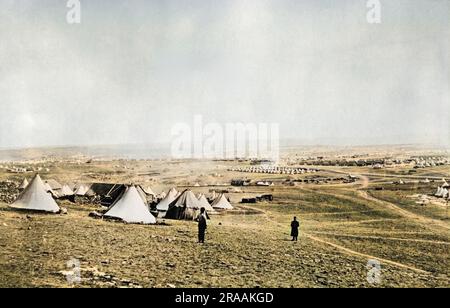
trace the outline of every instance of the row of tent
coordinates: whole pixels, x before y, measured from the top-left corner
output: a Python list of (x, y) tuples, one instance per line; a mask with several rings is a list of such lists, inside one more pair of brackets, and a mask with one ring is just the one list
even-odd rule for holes
[[(98, 183), (69, 185), (71, 184), (62, 185), (54, 180), (47, 180), (43, 182), (45, 190), (49, 193), (56, 199), (69, 199), (75, 202), (75, 198), (83, 198), (92, 199), (98, 197), (102, 205), (109, 207), (125, 190), (126, 186), (122, 184), (118, 184)], [(149, 187), (145, 188), (142, 186), (137, 186), (137, 189), (140, 195), (146, 200), (156, 200), (157, 198), (156, 194)], [(29, 184), (26, 178), (19, 187), (19, 190), (23, 191)]]
[[(74, 191), (67, 185), (62, 185), (57, 182), (54, 180), (47, 180), (49, 181), (42, 182), (44, 186), (45, 191), (52, 194), (55, 198), (57, 198), (70, 197), (75, 195)], [(24, 190), (28, 187), (29, 183), (27, 179), (25, 178), (22, 183), (19, 187), (19, 190), (23, 191)]]
[[(180, 194), (175, 189), (171, 189), (165, 197), (156, 207), (158, 213), (156, 216), (163, 217), (169, 219), (193, 220), (198, 217), (201, 208), (205, 208), (208, 214), (214, 214), (218, 210), (229, 210), (233, 208), (226, 196), (222, 194), (215, 199), (211, 205), (203, 194), (197, 198), (192, 191), (186, 190)], [(109, 208), (104, 215), (104, 217), (119, 219), (128, 223), (135, 223), (152, 224), (156, 223), (156, 218), (151, 212), (145, 199), (139, 191), (137, 186), (127, 186), (123, 192)], [(51, 193), (47, 191), (48, 188), (38, 174), (34, 179), (29, 183), (14, 203), (10, 205), (11, 208), (25, 210), (40, 211), (54, 213), (60, 212), (60, 208), (53, 198)]]
[(233, 168), (229, 169), (229, 171), (245, 173), (254, 173), (277, 174), (287, 174), (294, 175), (296, 174), (315, 173), (319, 171), (315, 169), (303, 168), (280, 167), (268, 166), (260, 166), (258, 167), (235, 168)]
[[(216, 198), (211, 205), (204, 195), (200, 195), (198, 199), (190, 189), (180, 193), (173, 188), (168, 192), (166, 196), (158, 205), (164, 200), (163, 206), (157, 206), (157, 212), (156, 216), (169, 219), (182, 220), (195, 220), (200, 214), (200, 209), (205, 208), (207, 215), (217, 213), (217, 210), (230, 210), (234, 208), (223, 194)], [(139, 193), (136, 186), (129, 186), (121, 197), (109, 208), (104, 217), (119, 219), (128, 223), (156, 224), (156, 218), (151, 212)], [(174, 200), (167, 205), (168, 199), (173, 197), (175, 196)]]
[(212, 203), (210, 203), (204, 194), (201, 194), (196, 197), (193, 192), (188, 190), (182, 193), (178, 192), (175, 188), (172, 188), (165, 196), (156, 206), (156, 209), (159, 213), (159, 217), (167, 217), (167, 214), (171, 215), (170, 211), (171, 207), (176, 206), (185, 205), (189, 208), (205, 208), (208, 213), (213, 214), (217, 211), (226, 210), (231, 210), (234, 208), (224, 194), (220, 194), (218, 197), (214, 192), (212, 199)]

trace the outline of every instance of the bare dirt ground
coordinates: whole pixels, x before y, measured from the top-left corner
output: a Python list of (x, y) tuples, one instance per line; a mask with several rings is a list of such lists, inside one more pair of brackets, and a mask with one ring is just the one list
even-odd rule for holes
[[(245, 206), (256, 211), (251, 215), (232, 213), (212, 217), (207, 236), (207, 242), (204, 246), (196, 244), (196, 223), (165, 220), (166, 225), (144, 226), (98, 220), (88, 217), (90, 211), (96, 210), (95, 206), (82, 206), (64, 201), (61, 205), (68, 209), (68, 215), (46, 215), (11, 211), (5, 203), (0, 203), (0, 287), (277, 287), (450, 287), (450, 225), (445, 209), (431, 204), (425, 207), (419, 206), (407, 196), (419, 193), (432, 193), (435, 189), (434, 184), (416, 185), (410, 189), (399, 190), (388, 184), (380, 184), (363, 169), (344, 170), (360, 177), (357, 183), (345, 185), (313, 185), (258, 187), (239, 188), (243, 192), (228, 194), (236, 206), (243, 197), (269, 193), (274, 194), (274, 201)], [(213, 188), (205, 185), (217, 185), (215, 189), (229, 188), (231, 178), (247, 177), (251, 179), (280, 178), (280, 175), (254, 174), (242, 174), (226, 171), (238, 162), (170, 161), (130, 161), (114, 162), (106, 161), (87, 164), (53, 163), (49, 171), (42, 174), (43, 178), (53, 178), (61, 182), (100, 181), (143, 184), (150, 186), (158, 193), (173, 186), (180, 188), (198, 183), (203, 187), (193, 187), (194, 192), (208, 193)], [(79, 260), (81, 267), (81, 284), (70, 284), (67, 280), (68, 262), (73, 259)], [(369, 269), (367, 265), (369, 260), (378, 260), (381, 264), (381, 282), (373, 284), (368, 282)], [(290, 222), (293, 216), (299, 217), (301, 224), (301, 234), (298, 244), (290, 241)], [(433, 175), (450, 177), (450, 167), (442, 166), (433, 169)], [(0, 172), (0, 180), (20, 181), (23, 176)], [(384, 185), (384, 191), (374, 191), (374, 186)]]

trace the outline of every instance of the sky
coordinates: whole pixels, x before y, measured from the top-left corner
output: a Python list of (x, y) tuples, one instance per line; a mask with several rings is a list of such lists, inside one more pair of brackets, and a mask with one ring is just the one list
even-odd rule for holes
[(280, 123), (280, 138), (292, 140), (300, 144), (357, 145), (420, 143), (450, 145), (450, 41), (450, 0), (411, 0), (381, 1), (381, 24), (367, 23), (367, 0), (213, 0), (81, 0), (81, 24), (67, 24), (67, 0), (1, 0), (0, 5), (0, 148), (141, 143), (150, 144), (170, 141), (173, 126), (180, 123), (192, 124), (196, 115), (201, 115), (205, 123)]

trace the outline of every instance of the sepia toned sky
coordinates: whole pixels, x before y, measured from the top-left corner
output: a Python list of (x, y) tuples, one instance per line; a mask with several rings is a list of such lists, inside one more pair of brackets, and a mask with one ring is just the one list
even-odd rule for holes
[(223, 0), (152, 0), (81, 0), (82, 10), (81, 24), (70, 25), (66, 21), (66, 0), (1, 0), (0, 5), (0, 148), (43, 146), (170, 142), (172, 125), (182, 122), (192, 123), (195, 115), (202, 115), (205, 122), (280, 123), (281, 138), (294, 140), (300, 144), (358, 145), (403, 143), (428, 143), (450, 146), (450, 41), (450, 0), (410, 0), (382, 1), (381, 24), (369, 24), (366, 19), (367, 9), (365, 0)]

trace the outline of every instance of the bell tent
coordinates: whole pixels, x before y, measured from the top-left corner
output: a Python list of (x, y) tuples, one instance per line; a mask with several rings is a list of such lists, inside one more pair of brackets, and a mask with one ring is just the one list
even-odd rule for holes
[(135, 186), (129, 186), (126, 190), (120, 199), (117, 200), (110, 208), (104, 216), (107, 217), (119, 219), (125, 222), (130, 223), (155, 224), (156, 220), (154, 216), (150, 213), (147, 205), (144, 202), (138, 191)]
[(186, 220), (195, 220), (198, 216), (201, 206), (199, 201), (193, 192), (189, 190), (185, 190), (177, 199), (170, 204), (167, 212), (165, 218), (169, 219)]
[(221, 194), (220, 196), (215, 199), (211, 205), (215, 210), (232, 210), (233, 208), (233, 207), (228, 200), (224, 194)]
[(16, 209), (35, 211), (40, 211), (54, 213), (60, 213), (60, 208), (52, 197), (46, 190), (46, 188), (42, 180), (39, 175), (36, 175), (29, 185), (26, 188), (19, 196), (17, 199), (10, 207)]
[(67, 197), (69, 196), (73, 196), (74, 194), (74, 193), (70, 188), (68, 185), (64, 185), (61, 190), (62, 197), (63, 196)]
[(85, 196), (89, 190), (89, 188), (83, 184), (81, 184), (75, 191), (75, 195), (78, 196)]
[(205, 209), (209, 214), (214, 214), (216, 212), (208, 201), (205, 195), (201, 194), (203, 195), (200, 195), (198, 199), (199, 199), (200, 207)]
[(172, 188), (158, 204), (157, 207), (156, 207), (159, 212), (167, 212), (168, 208), (169, 210), (169, 205), (177, 198), (178, 192), (175, 188)]

